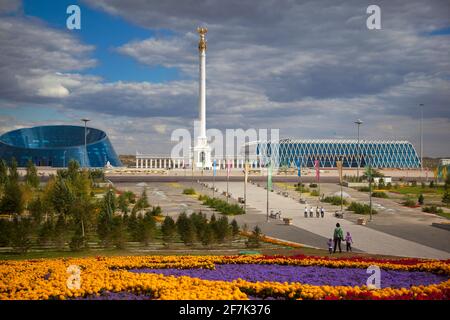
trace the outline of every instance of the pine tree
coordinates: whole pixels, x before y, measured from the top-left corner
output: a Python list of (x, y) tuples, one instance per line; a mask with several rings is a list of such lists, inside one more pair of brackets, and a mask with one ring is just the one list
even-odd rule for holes
[(217, 239), (219, 242), (223, 242), (230, 237), (230, 227), (228, 222), (228, 218), (225, 216), (223, 216), (218, 219), (216, 224), (215, 225), (215, 235)]
[(0, 210), (2, 213), (11, 214), (15, 213), (20, 215), (23, 211), (25, 206), (23, 199), (23, 193), (18, 181), (9, 177), (7, 181), (4, 189), (4, 193), (0, 203)]
[(262, 239), (262, 234), (261, 230), (257, 224), (254, 229), (247, 242), (246, 243), (247, 247), (251, 247), (253, 248), (260, 247), (260, 243)]
[(173, 242), (176, 235), (176, 226), (174, 221), (170, 216), (166, 216), (166, 217), (161, 227), (162, 236), (165, 243), (169, 244)]
[(236, 220), (234, 218), (231, 223), (232, 236), (235, 238), (236, 237), (239, 235), (239, 230), (240, 232), (239, 226)]
[(126, 235), (125, 233), (126, 229), (123, 219), (121, 216), (114, 216), (112, 220), (112, 239), (114, 244), (116, 248), (121, 249), (125, 247)]
[(149, 243), (154, 237), (156, 229), (156, 225), (155, 221), (153, 217), (150, 213), (146, 213), (144, 217), (138, 220), (139, 221), (138, 226), (139, 241), (146, 245), (146, 247)]
[(112, 233), (112, 225), (113, 217), (116, 207), (116, 201), (115, 196), (112, 190), (109, 190), (105, 195), (103, 201), (98, 221), (97, 228), (97, 232), (99, 237), (102, 241), (104, 245), (109, 246), (113, 240)]
[(30, 202), (28, 206), (28, 210), (36, 225), (40, 225), (43, 219), (46, 212), (46, 209), (42, 200), (40, 196), (37, 197)]
[(17, 168), (17, 163), (15, 159), (16, 158), (12, 158), (11, 163), (9, 169), (9, 173), (8, 180), (11, 182), (19, 182), (19, 174)]
[(421, 205), (425, 204), (424, 203), (424, 198), (423, 194), (420, 194), (418, 198), (418, 203)]
[(127, 229), (132, 241), (138, 241), (138, 221), (137, 217), (136, 212), (132, 212), (128, 220), (128, 221)]
[(67, 227), (64, 216), (63, 214), (59, 214), (57, 221), (54, 227), (54, 230), (52, 234), (52, 239), (58, 249), (63, 249), (65, 245), (66, 241)]
[(12, 246), (17, 252), (22, 253), (27, 252), (30, 248), (32, 244), (32, 225), (30, 219), (24, 218), (18, 219), (16, 216), (13, 222), (13, 231), (11, 235), (11, 240)]
[(0, 187), (1, 187), (5, 185), (8, 178), (8, 168), (5, 161), (2, 159), (0, 159)]
[(35, 188), (39, 187), (39, 178), (37, 174), (37, 170), (33, 162), (29, 159), (27, 166), (25, 178), (26, 183), (33, 188)]
[(207, 224), (203, 227), (200, 240), (204, 246), (208, 246), (213, 243), (215, 238), (213, 229), (212, 228), (209, 224)]
[(9, 246), (11, 239), (11, 235), (13, 231), (13, 227), (12, 222), (9, 221), (4, 219), (0, 219), (0, 246), (4, 247)]
[(176, 223), (178, 232), (182, 241), (187, 245), (190, 245), (194, 243), (196, 234), (195, 227), (191, 220), (192, 219), (189, 219), (185, 213), (182, 213), (178, 218)]

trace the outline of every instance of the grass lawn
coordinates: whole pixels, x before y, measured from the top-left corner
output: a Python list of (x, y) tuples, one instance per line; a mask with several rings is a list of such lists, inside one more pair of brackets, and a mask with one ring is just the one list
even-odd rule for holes
[(387, 190), (392, 193), (396, 193), (404, 195), (417, 195), (417, 196), (421, 194), (443, 194), (444, 192), (444, 187), (432, 188), (427, 187), (423, 188), (420, 186), (412, 187), (414, 186), (403, 186), (405, 187), (400, 187), (396, 189)]

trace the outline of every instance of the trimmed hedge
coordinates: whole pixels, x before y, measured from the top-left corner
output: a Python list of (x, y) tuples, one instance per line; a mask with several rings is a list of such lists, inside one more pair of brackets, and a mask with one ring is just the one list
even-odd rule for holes
[(379, 191), (375, 192), (373, 192), (372, 195), (373, 197), (382, 198), (388, 198), (388, 196), (385, 192)]
[[(347, 210), (352, 211), (357, 214), (370, 214), (370, 206), (366, 204), (356, 203), (358, 202), (353, 202), (348, 206)], [(377, 214), (377, 212), (376, 210), (372, 208), (372, 214)]]
[(244, 214), (245, 212), (243, 208), (242, 208), (237, 204), (230, 204), (223, 200), (216, 198), (212, 198), (208, 196), (204, 195), (200, 195), (198, 198), (203, 204), (208, 206), (218, 211), (223, 214), (228, 215), (235, 215)]
[(192, 188), (188, 188), (183, 190), (183, 194), (190, 195), (195, 195), (196, 193), (194, 189)]
[[(341, 197), (339, 196), (328, 196), (323, 199), (322, 198), (322, 202), (330, 203), (330, 204), (338, 206), (341, 205)], [(342, 203), (343, 205), (347, 205), (349, 203), (344, 199), (342, 199)]]

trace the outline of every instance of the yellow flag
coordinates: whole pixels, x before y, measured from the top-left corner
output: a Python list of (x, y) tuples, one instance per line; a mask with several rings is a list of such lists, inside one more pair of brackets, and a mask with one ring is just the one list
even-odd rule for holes
[(340, 183), (342, 183), (342, 161), (338, 160), (340, 161), (336, 161), (336, 165), (338, 169), (339, 175)]

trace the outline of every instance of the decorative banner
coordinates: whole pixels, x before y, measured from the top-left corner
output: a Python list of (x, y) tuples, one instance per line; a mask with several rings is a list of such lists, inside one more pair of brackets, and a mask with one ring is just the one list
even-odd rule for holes
[(248, 179), (249, 167), (249, 163), (246, 162), (244, 166), (244, 170), (245, 184), (247, 184)]
[(342, 184), (342, 176), (343, 164), (341, 160), (337, 161), (336, 160), (336, 165), (338, 169), (339, 173), (340, 184), (341, 182)]
[(299, 158), (298, 160), (297, 158), (296, 163), (297, 168), (298, 172), (298, 177), (301, 177), (301, 170), (302, 162)]
[(216, 159), (214, 159), (213, 162), (213, 175), (216, 176)]
[(315, 160), (315, 164), (314, 165), (316, 172), (316, 178), (318, 182), (320, 179), (320, 169), (319, 169), (320, 167), (319, 160)]
[(269, 191), (272, 190), (272, 163), (269, 163), (268, 168), (267, 188)]
[(228, 160), (227, 165), (227, 176), (228, 178), (231, 172), (232, 165), (232, 161), (230, 160)]
[(447, 166), (443, 166), (441, 172), (441, 174), (440, 178), (445, 180), (447, 177)]

